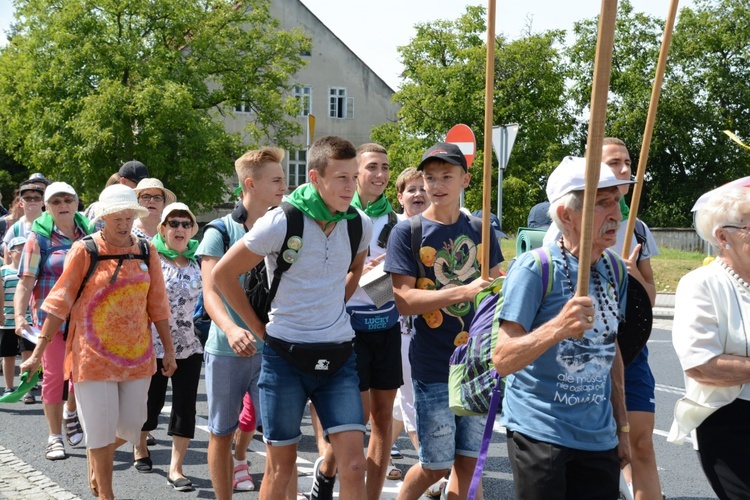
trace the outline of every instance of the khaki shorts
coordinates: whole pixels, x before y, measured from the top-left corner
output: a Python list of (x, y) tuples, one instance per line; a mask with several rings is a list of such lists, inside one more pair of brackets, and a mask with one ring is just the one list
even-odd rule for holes
[(75, 384), (75, 394), (78, 407), (78, 413), (85, 435), (87, 449), (98, 449), (114, 443), (117, 437), (127, 440), (135, 445), (140, 442), (141, 429), (147, 417), (147, 396), (151, 377), (143, 378), (120, 382), (112, 381), (82, 381)]

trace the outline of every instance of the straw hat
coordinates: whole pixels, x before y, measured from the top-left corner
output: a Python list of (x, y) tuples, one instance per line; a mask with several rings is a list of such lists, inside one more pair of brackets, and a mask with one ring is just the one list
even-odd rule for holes
[(174, 203), (176, 200), (176, 195), (171, 191), (165, 188), (163, 184), (159, 179), (153, 178), (145, 178), (139, 182), (134, 190), (137, 196), (140, 196), (140, 192), (147, 189), (159, 189), (163, 191), (165, 198), (165, 204), (168, 205)]
[(104, 189), (99, 196), (99, 210), (96, 216), (91, 222), (95, 222), (108, 215), (128, 210), (133, 210), (138, 218), (148, 217), (149, 213), (148, 209), (138, 204), (137, 198), (134, 190), (122, 184), (115, 184)]
[(163, 211), (161, 220), (158, 227), (159, 232), (166, 223), (168, 218), (172, 212), (180, 211), (184, 211), (188, 213), (190, 218), (193, 222), (193, 226), (190, 231), (188, 238), (193, 238), (197, 234), (199, 227), (195, 216), (186, 204), (178, 202), (174, 202), (166, 206)]

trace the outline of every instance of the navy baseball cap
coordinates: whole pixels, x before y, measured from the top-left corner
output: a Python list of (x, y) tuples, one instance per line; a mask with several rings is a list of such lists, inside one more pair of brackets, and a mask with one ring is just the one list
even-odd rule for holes
[(123, 164), (117, 173), (122, 177), (130, 180), (136, 183), (138, 183), (145, 178), (149, 178), (149, 173), (147, 167), (139, 161), (135, 160), (131, 160)]

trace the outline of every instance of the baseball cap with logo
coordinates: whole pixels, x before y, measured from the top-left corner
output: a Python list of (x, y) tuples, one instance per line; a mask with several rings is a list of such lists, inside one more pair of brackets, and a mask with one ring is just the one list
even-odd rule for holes
[(423, 170), (426, 163), (435, 160), (446, 162), (455, 165), (461, 166), (465, 172), (468, 172), (468, 168), (465, 156), (464, 155), (456, 144), (448, 143), (437, 143), (426, 151), (423, 155), (417, 170)]
[[(547, 196), (550, 202), (554, 202), (570, 192), (585, 190), (586, 159), (581, 157), (566, 156), (550, 175), (548, 181), (546, 189)], [(597, 189), (601, 189), (626, 184), (632, 184), (635, 182), (628, 179), (618, 179), (607, 164), (602, 163), (600, 169), (600, 175)]]

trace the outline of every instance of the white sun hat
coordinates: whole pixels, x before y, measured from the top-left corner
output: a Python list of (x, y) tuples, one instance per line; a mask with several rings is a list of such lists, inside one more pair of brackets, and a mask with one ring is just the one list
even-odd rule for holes
[(149, 213), (148, 209), (138, 204), (135, 191), (127, 186), (120, 184), (115, 184), (104, 189), (99, 196), (99, 210), (96, 217), (91, 222), (95, 222), (108, 215), (128, 210), (133, 210), (138, 218), (148, 217)]
[(173, 212), (180, 211), (184, 211), (188, 213), (190, 218), (193, 223), (193, 227), (189, 231), (189, 238), (194, 237), (197, 233), (199, 229), (196, 217), (195, 216), (186, 204), (179, 202), (175, 202), (166, 206), (163, 210), (161, 220), (159, 224), (159, 231), (165, 225), (169, 216)]
[(139, 182), (134, 190), (139, 197), (141, 191), (148, 189), (158, 189), (163, 191), (165, 199), (165, 205), (173, 204), (176, 200), (176, 195), (171, 191), (165, 188), (163, 184), (159, 179), (153, 178), (145, 178)]
[[(586, 159), (582, 157), (578, 157), (566, 156), (549, 176), (546, 191), (549, 201), (554, 202), (566, 194), (575, 191), (583, 191), (585, 187), (586, 173)], [(632, 184), (635, 182), (628, 179), (618, 179), (614, 174), (609, 166), (603, 163), (600, 165), (600, 177), (597, 185), (597, 189), (607, 188), (617, 186), (624, 184)]]

